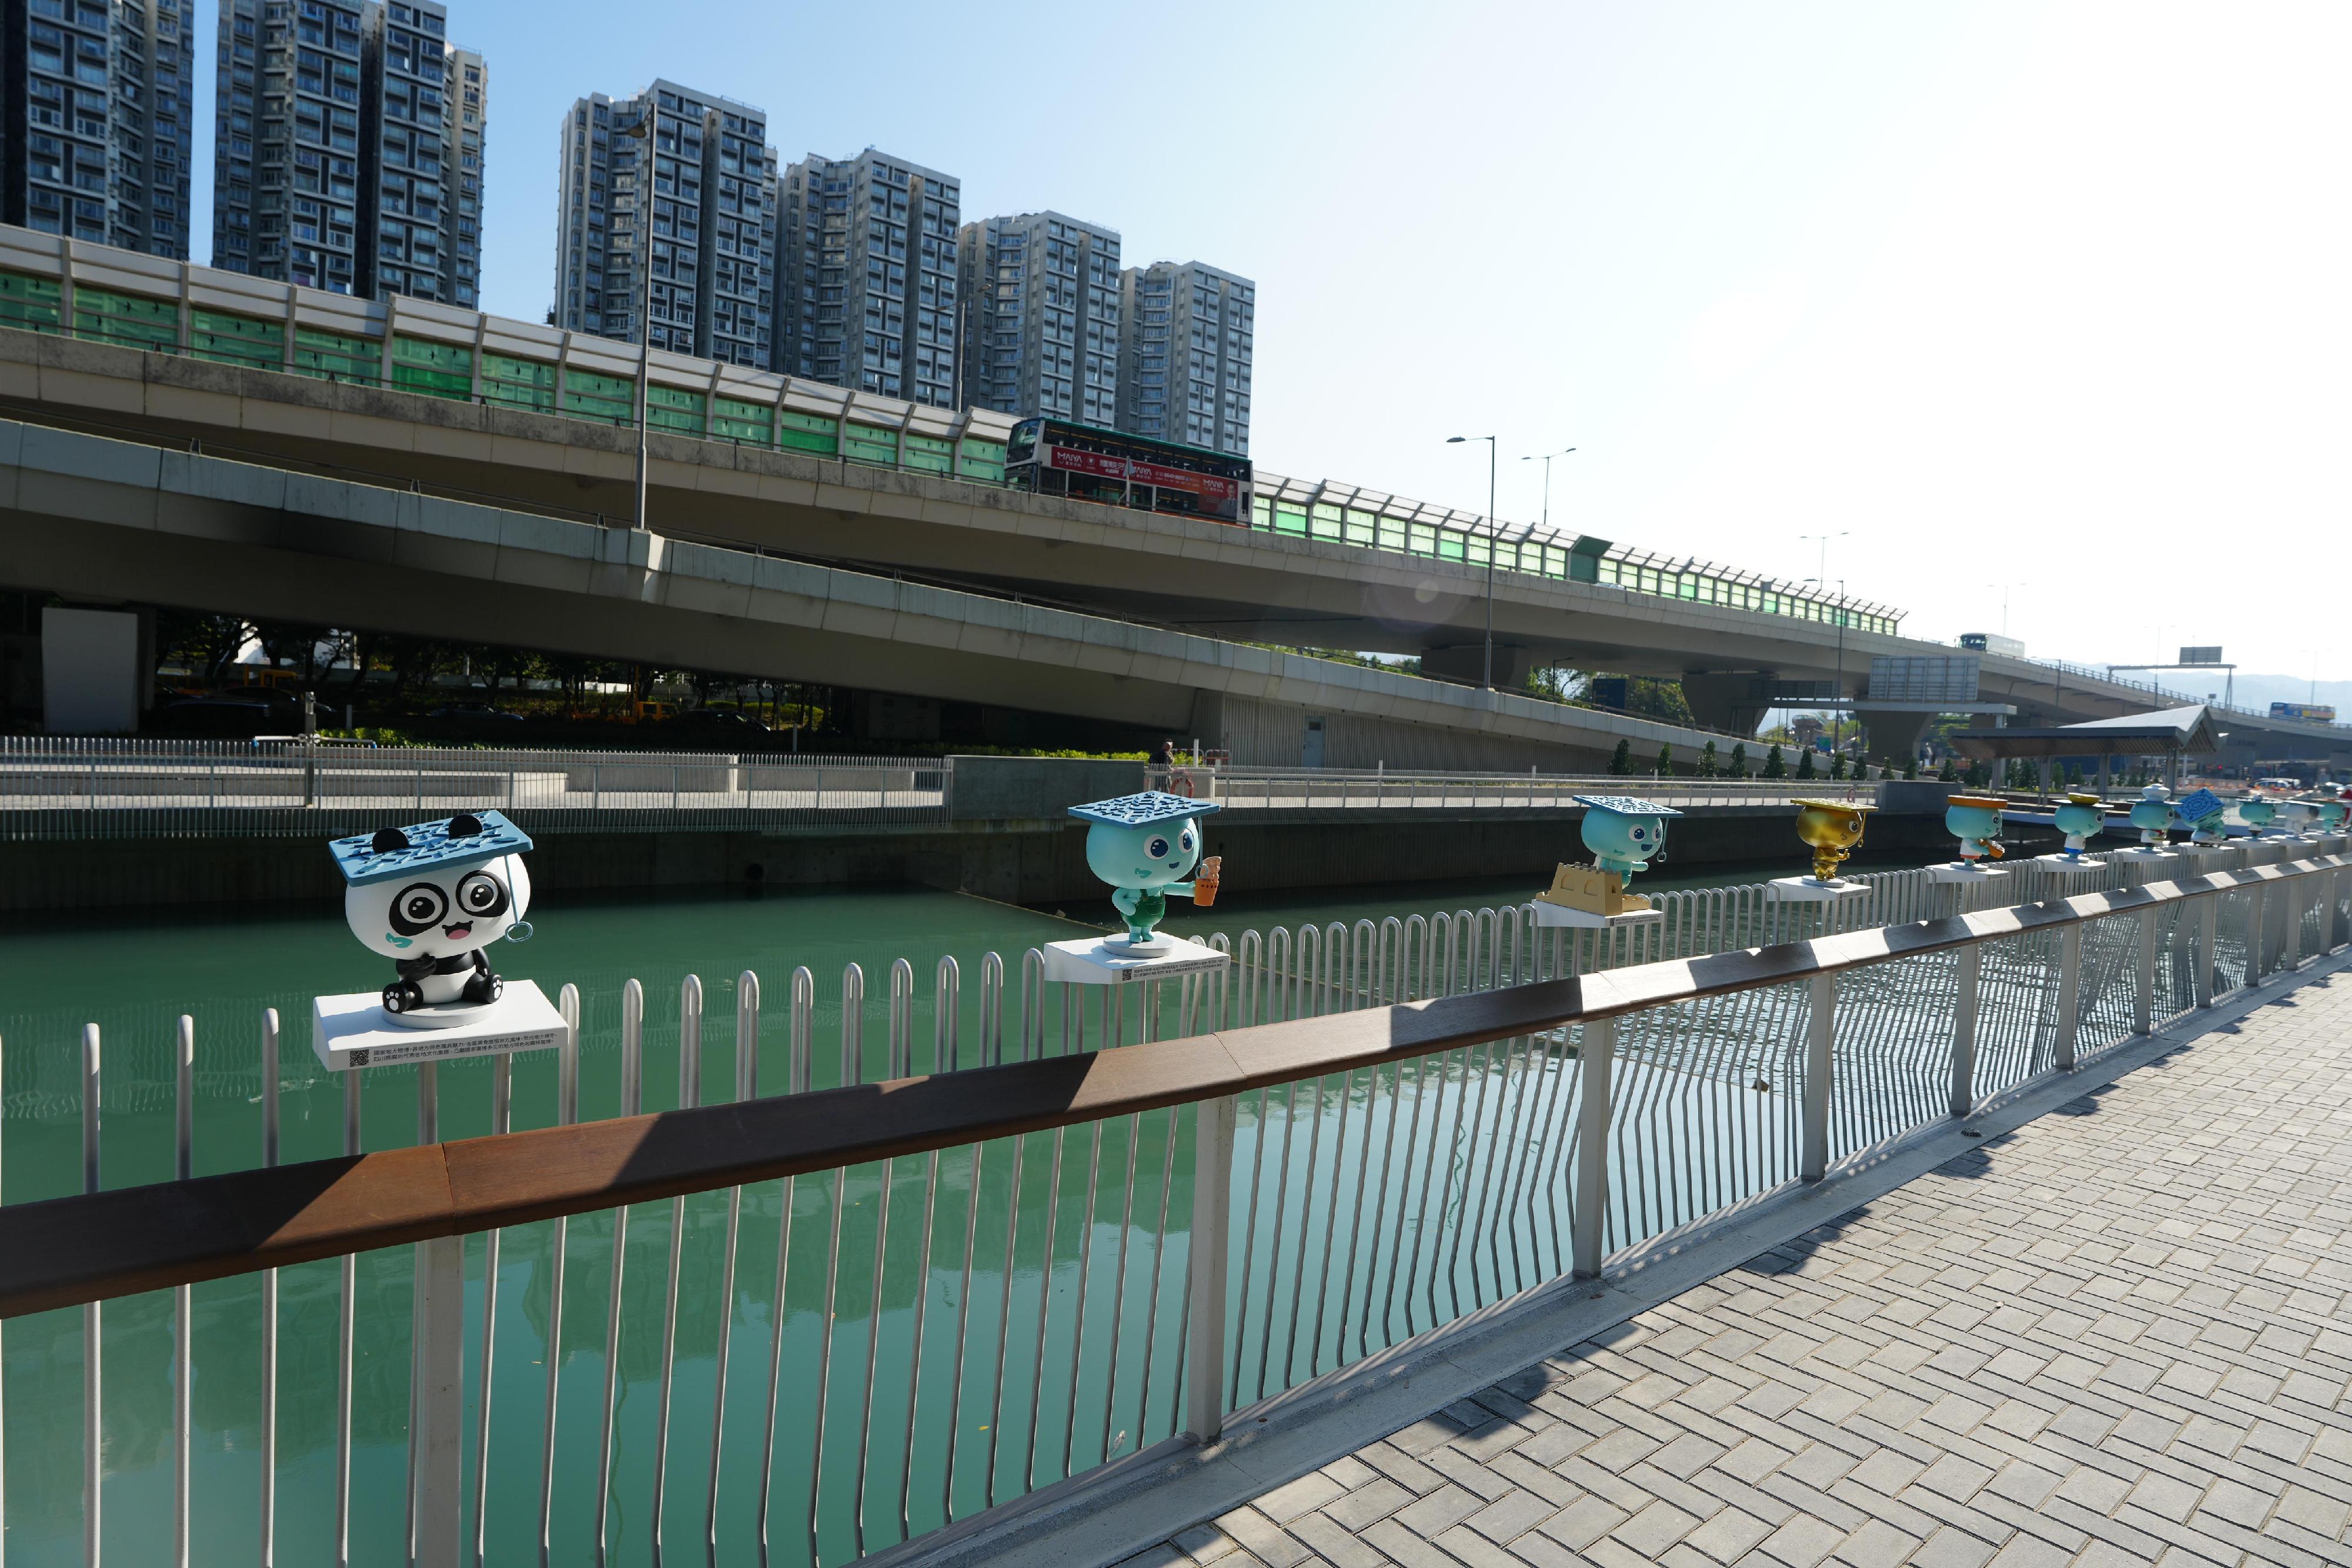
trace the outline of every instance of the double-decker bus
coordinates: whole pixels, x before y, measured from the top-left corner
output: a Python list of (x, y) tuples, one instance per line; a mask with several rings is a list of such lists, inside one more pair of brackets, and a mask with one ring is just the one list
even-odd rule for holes
[(1005, 457), (1006, 483), (1033, 490), (1141, 509), (1194, 515), (1229, 523), (1247, 524), (1253, 468), (1248, 460), (1184, 444), (1051, 418), (1030, 418), (1013, 426)]

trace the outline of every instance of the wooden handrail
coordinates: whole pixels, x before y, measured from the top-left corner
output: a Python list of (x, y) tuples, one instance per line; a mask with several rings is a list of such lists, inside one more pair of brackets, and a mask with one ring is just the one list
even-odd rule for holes
[(347, 1156), (0, 1207), (0, 1319), (390, 1246), (820, 1171), (1159, 1109), (1562, 1027), (2140, 910), (2178, 900), (2343, 869), (2352, 859), (2329, 857), (1769, 946), (1588, 974), (1583, 977), (1037, 1061)]

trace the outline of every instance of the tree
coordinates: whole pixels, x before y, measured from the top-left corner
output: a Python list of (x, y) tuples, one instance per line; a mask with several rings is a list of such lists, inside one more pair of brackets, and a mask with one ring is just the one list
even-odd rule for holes
[(1842, 780), (1847, 777), (1847, 769), (1846, 759), (1843, 752), (1832, 752), (1829, 777), (1833, 779)]
[(1780, 746), (1775, 744), (1769, 748), (1760, 777), (1769, 779), (1780, 779), (1788, 775)]
[(1655, 762), (1655, 775), (1661, 779), (1671, 778), (1674, 772), (1671, 745), (1662, 745)]
[(1937, 778), (1939, 781), (1948, 784), (1956, 781), (1957, 775), (1953, 758), (1948, 757), (1943, 761)]
[(1748, 759), (1744, 743), (1735, 743), (1730, 757), (1728, 772), (1730, 777), (1738, 779), (1748, 778)]
[(1523, 694), (1535, 699), (1566, 705), (1572, 701), (1572, 687), (1575, 678), (1574, 671), (1557, 668), (1542, 668), (1529, 671)]
[(252, 634), (250, 623), (239, 616), (200, 614), (166, 609), (156, 613), (155, 642), (159, 663), (177, 664), (187, 669), (193, 680), (215, 684), (233, 664)]
[(1902, 778), (1906, 780), (1916, 780), (1919, 765), (1917, 756), (1914, 754), (1906, 758)]
[(1619, 679), (1590, 672), (1581, 677), (1576, 698), (1589, 705), (1686, 726), (1696, 722), (1680, 682), (1645, 676), (1621, 677), (1624, 680), (1624, 696), (1622, 711), (1613, 701), (1604, 704), (1595, 701), (1592, 684), (1599, 679)]
[(1631, 776), (1630, 740), (1621, 738), (1617, 744), (1609, 764), (1608, 772), (1612, 776)]
[(1798, 765), (1794, 777), (1800, 780), (1809, 780), (1816, 777), (1813, 747), (1806, 747), (1800, 749)]
[(1699, 776), (1705, 778), (1715, 778), (1719, 772), (1717, 743), (1711, 739), (1704, 745), (1698, 766)]

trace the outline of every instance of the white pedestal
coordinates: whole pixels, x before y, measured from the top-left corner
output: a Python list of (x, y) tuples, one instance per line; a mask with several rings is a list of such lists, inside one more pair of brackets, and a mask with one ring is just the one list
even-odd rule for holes
[(2086, 874), (2105, 869), (2105, 861), (2086, 855), (2076, 857), (2057, 852), (2035, 857), (2032, 863), (2048, 873), (2056, 875)]
[(1972, 883), (2004, 879), (2010, 874), (2009, 870), (1984, 866), (1974, 862), (1955, 862), (1932, 865), (1926, 868), (1928, 881), (1934, 883)]
[(2111, 852), (2106, 858), (2112, 861), (2124, 861), (2139, 862), (2168, 859), (2178, 852), (2172, 848), (2160, 849), (2150, 846), (2137, 846)]
[(1633, 910), (1605, 915), (1599, 913), (1550, 903), (1538, 897), (1533, 903), (1537, 926), (1546, 928), (1610, 929), (1663, 922), (1663, 911), (1654, 908)]
[(1046, 980), (1087, 985), (1118, 985), (1223, 969), (1230, 963), (1229, 956), (1198, 943), (1174, 936), (1160, 936), (1163, 951), (1149, 954), (1135, 954), (1123, 937), (1086, 938), (1050, 944), (1042, 948)]
[(1869, 891), (1865, 884), (1842, 879), (1824, 882), (1808, 875), (1771, 880), (1766, 884), (1765, 902), (1839, 903), (1864, 896)]
[(478, 1019), (449, 1028), (416, 1030), (395, 1025), (382, 1009), (380, 993), (364, 993), (320, 997), (313, 1000), (313, 1047), (322, 1066), (332, 1071), (555, 1048), (562, 1042), (565, 1026), (562, 1016), (532, 980), (510, 980), (499, 1000), (481, 1009)]

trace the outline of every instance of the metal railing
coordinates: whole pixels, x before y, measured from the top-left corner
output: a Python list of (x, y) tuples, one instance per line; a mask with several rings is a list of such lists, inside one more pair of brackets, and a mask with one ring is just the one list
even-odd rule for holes
[(1779, 804), (1796, 798), (1862, 799), (1871, 797), (1876, 781), (1683, 776), (1547, 775), (1530, 772), (1297, 768), (1179, 765), (1146, 768), (1149, 788), (1175, 790), (1230, 810), (1272, 810), (1543, 808), (1580, 810), (1573, 796), (1622, 794), (1675, 807)]
[(2116, 674), (2113, 666), (2095, 667), (2078, 665), (2069, 662), (2033, 655), (2006, 655), (2034, 665), (2086, 681), (2145, 692), (2163, 699), (2172, 706), (2204, 706), (2222, 713), (2268, 722), (2291, 723), (2322, 728), (2345, 728), (2352, 727), (2340, 721), (2279, 719), (2259, 710), (2220, 702), (2209, 702), (2206, 698), (2166, 686), (2153, 679), (2137, 679)]
[(534, 833), (645, 830), (710, 831), (946, 822), (952, 759), (803, 755), (355, 747), (296, 739), (263, 742), (0, 737), (0, 840), (339, 835), (367, 831), (395, 816), (411, 820), (484, 809), (501, 810)]
[[(286, 1560), (346, 1563), (355, 1528), (404, 1532), (416, 1563), (606, 1561), (681, 1551), (832, 1564), (957, 1523), (1066, 1479), (1218, 1435), (1268, 1398), (1622, 1253), (2142, 1036), (2164, 1019), (2341, 944), (2352, 927), (2344, 841), (2234, 847), (2198, 862), (2115, 862), (2115, 877), (2181, 876), (2042, 904), (1956, 915), (1957, 891), (1909, 872), (1875, 878), (1861, 910), (1765, 904), (1755, 887), (1669, 895), (1663, 923), (1600, 934), (1537, 929), (1525, 907), (1242, 935), (1229, 972), (1083, 998), (1024, 956), (1018, 985), (992, 954), (971, 988), (951, 958), (923, 986), (905, 959), (890, 967), (885, 1029), (867, 1038), (864, 974), (848, 967), (828, 1040), (814, 976), (796, 970), (772, 1035), (754, 974), (715, 1006), (689, 976), (669, 1035), (634, 979), (617, 998), (617, 1050), (588, 1051), (581, 992), (563, 988), (564, 1040), (553, 1054), (342, 1075), (339, 1115), (288, 1117), (274, 1011), (258, 1036), (260, 1155), (277, 1166), (288, 1127), (338, 1124), (345, 1158), (194, 1180), (194, 1084), (219, 1071), (182, 1019), (163, 1063), (176, 1182), (101, 1191), (100, 1034), (86, 1028), (63, 1113), (79, 1119), (85, 1197), (0, 1207), (0, 1316), (79, 1305), (80, 1328), (51, 1327), (60, 1360), (79, 1337), (84, 1397), (14, 1405), (12, 1436), (83, 1462), (82, 1560), (101, 1561), (100, 1522), (141, 1500), (184, 1542), (196, 1516), (189, 1456), (202, 1436), (207, 1502), (240, 1473)], [(170, 1416), (135, 1450), (110, 1438), (149, 1418), (151, 1385), (104, 1375), (109, 1313), (170, 1328)], [(263, 1416), (255, 1443), (221, 1443), (226, 1414), (186, 1396), (257, 1353), (219, 1336), (221, 1321), (259, 1322)], [(369, 1122), (410, 1074), (417, 1145), (363, 1155)], [(289, 1446), (278, 1413), (306, 1413)]]

